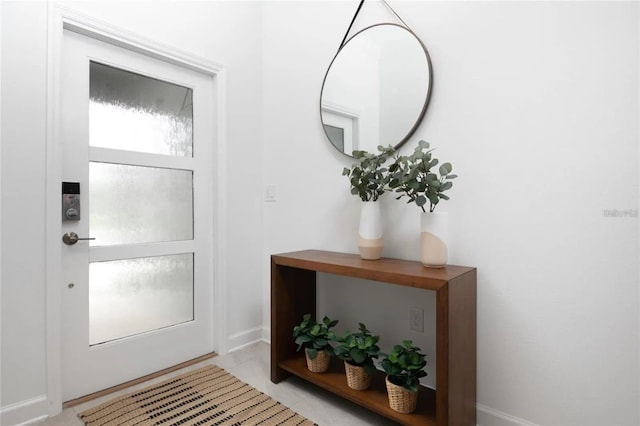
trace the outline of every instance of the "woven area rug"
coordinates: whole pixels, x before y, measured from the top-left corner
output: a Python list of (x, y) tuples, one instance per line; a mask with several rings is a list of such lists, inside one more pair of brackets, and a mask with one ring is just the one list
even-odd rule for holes
[(206, 425), (285, 425), (289, 426), (298, 425), (310, 426), (314, 424), (273, 399), (241, 381), (217, 366), (206, 366), (130, 394), (119, 397), (80, 413), (79, 417), (89, 426), (118, 426), (179, 425), (183, 426)]

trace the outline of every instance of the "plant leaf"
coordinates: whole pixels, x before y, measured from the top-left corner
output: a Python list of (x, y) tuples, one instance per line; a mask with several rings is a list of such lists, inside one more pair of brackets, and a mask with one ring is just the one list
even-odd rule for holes
[(442, 175), (448, 175), (452, 170), (452, 165), (449, 163), (445, 163), (441, 165), (439, 169), (439, 173)]
[(323, 338), (319, 338), (315, 340), (314, 345), (319, 348), (323, 347), (328, 345), (328, 340)]
[(362, 350), (353, 348), (350, 352), (351, 357), (357, 364), (361, 364), (367, 359), (366, 355)]

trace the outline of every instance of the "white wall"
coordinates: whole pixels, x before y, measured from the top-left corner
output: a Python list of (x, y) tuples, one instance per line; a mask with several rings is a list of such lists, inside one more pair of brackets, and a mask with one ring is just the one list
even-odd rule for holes
[[(42, 414), (46, 407), (45, 335), (45, 300), (44, 205), (46, 90), (46, 51), (47, 23), (46, 6), (35, 3), (22, 4), (3, 2), (1, 27), (2, 83), (2, 148), (2, 201), (2, 270), (1, 325), (2, 351), (0, 359), (1, 373), (2, 416), (0, 423), (5, 424), (12, 411), (5, 413), (7, 406), (29, 400), (34, 414)], [(22, 203), (22, 208), (8, 208)]]
[[(451, 192), (452, 200), (438, 208), (450, 213), (451, 262), (478, 267), (478, 396), (480, 424), (603, 425), (639, 425), (639, 369), (638, 217), (604, 217), (603, 209), (638, 209), (638, 80), (639, 47), (638, 2), (398, 2), (391, 4), (428, 46), (434, 65), (434, 91), (425, 119), (404, 153), (422, 137), (438, 146), (438, 157), (452, 162), (460, 176)], [(328, 145), (320, 126), (317, 104), (322, 78), (355, 10), (355, 2), (272, 2), (264, 4), (264, 127), (265, 183), (277, 185), (279, 201), (265, 206), (263, 276), (265, 299), (264, 322), (268, 323), (268, 254), (310, 248), (355, 252), (359, 203), (349, 194), (348, 183), (339, 173), (350, 161)], [(320, 314), (335, 312), (351, 329), (362, 318), (374, 329), (371, 311), (398, 318), (398, 325), (374, 324), (386, 341), (409, 337), (407, 311), (384, 312), (387, 305), (430, 307), (430, 300), (416, 301), (409, 289), (374, 290), (361, 303), (351, 297), (359, 283), (325, 276), (321, 281), (333, 284), (330, 291), (321, 291)], [(387, 224), (384, 256), (418, 259), (418, 208), (395, 202), (387, 195), (383, 206)], [(359, 22), (364, 26), (369, 3), (365, 3)], [(351, 316), (345, 309), (349, 304), (354, 310)]]
[[(46, 126), (47, 2), (3, 2), (1, 19), (2, 107), (2, 293), (1, 300), (2, 330), (0, 424), (9, 425), (47, 413), (46, 395), (45, 253), (45, 148)], [(225, 253), (228, 294), (226, 302), (228, 333), (223, 344), (231, 348), (262, 336), (262, 319), (261, 270), (246, 265), (259, 265), (263, 255), (261, 198), (262, 165), (261, 44), (261, 6), (259, 2), (116, 2), (100, 1), (96, 2), (67, 2), (62, 4), (83, 14), (147, 38), (225, 66), (228, 72), (227, 89), (227, 140), (229, 177), (226, 198), (228, 247)]]

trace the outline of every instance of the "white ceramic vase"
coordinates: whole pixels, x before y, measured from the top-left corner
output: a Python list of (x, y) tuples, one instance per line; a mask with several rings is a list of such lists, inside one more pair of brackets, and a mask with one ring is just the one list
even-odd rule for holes
[(380, 259), (383, 247), (383, 243), (382, 239), (383, 233), (383, 229), (380, 202), (375, 201), (367, 201), (362, 203), (359, 227), (359, 233), (358, 246), (361, 258), (368, 260), (375, 260)]
[(448, 216), (446, 212), (423, 212), (421, 215), (421, 261), (425, 267), (440, 268), (446, 266), (448, 255), (447, 242), (448, 220)]

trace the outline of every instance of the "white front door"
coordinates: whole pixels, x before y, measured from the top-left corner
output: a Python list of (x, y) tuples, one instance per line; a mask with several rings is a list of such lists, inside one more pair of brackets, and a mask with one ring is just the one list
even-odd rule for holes
[[(63, 188), (78, 203), (64, 208), (60, 234), (62, 249), (62, 292), (63, 400), (69, 400), (128, 381), (213, 351), (213, 220), (213, 82), (210, 76), (65, 30), (63, 45), (61, 107), (61, 151)], [(96, 238), (72, 243), (75, 235), (80, 238)], [(62, 242), (63, 234), (72, 235), (71, 241)]]

